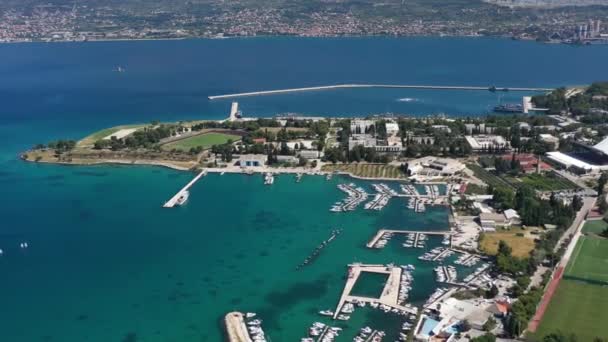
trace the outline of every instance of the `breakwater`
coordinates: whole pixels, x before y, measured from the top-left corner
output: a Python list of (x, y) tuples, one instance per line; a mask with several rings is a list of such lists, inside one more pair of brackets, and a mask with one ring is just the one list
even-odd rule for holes
[(317, 91), (336, 89), (369, 88), (385, 88), (389, 89), (393, 88), (414, 89), (439, 90), (461, 90), (484, 91), (511, 91), (534, 92), (540, 92), (551, 91), (554, 89), (548, 88), (520, 87), (473, 86), (454, 86), (432, 85), (411, 85), (389, 84), (338, 84), (336, 85), (331, 85), (310, 87), (292, 88), (238, 93), (218, 95), (208, 96), (208, 100), (216, 100), (242, 97), (268, 95), (291, 93), (298, 92)]

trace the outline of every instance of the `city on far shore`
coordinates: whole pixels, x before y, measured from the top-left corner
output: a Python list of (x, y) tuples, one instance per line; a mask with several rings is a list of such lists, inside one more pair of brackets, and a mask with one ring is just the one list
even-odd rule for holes
[[(421, 306), (407, 302), (415, 265), (380, 265), (357, 263), (347, 264), (344, 289), (334, 308), (319, 308), (320, 321), (312, 323), (302, 342), (331, 341), (343, 331), (338, 322), (349, 320), (352, 313), (365, 305), (403, 318), (396, 335), (400, 341), (488, 341), (522, 339), (533, 341), (606, 341), (605, 313), (592, 308), (606, 301), (608, 277), (597, 255), (606, 255), (608, 236), (606, 185), (608, 181), (608, 82), (597, 82), (587, 86), (556, 89), (533, 96), (524, 96), (521, 103), (498, 105), (492, 115), (454, 118), (442, 116), (412, 117), (389, 114), (355, 118), (310, 117), (297, 115), (280, 115), (270, 118), (249, 118), (240, 111), (237, 101), (232, 103), (227, 119), (133, 124), (103, 129), (77, 141), (64, 139), (37, 145), (20, 155), (27, 162), (75, 165), (109, 164), (154, 165), (198, 173), (195, 178), (165, 203), (165, 208), (186, 204), (190, 186), (208, 173), (239, 173), (260, 178), (260, 182), (273, 187), (275, 177), (289, 177), (298, 182), (304, 177), (322, 175), (328, 179), (343, 174), (358, 180), (372, 180), (371, 191), (355, 183), (337, 185), (346, 197), (327, 209), (341, 216), (360, 207), (366, 210), (382, 210), (391, 198), (406, 198), (404, 209), (423, 214), (429, 207), (444, 206), (449, 213), (449, 230), (435, 232), (379, 228), (366, 244), (366, 248), (381, 249), (399, 236), (405, 237), (403, 248), (427, 248), (426, 241), (439, 236), (442, 245), (424, 251), (419, 261), (440, 263), (434, 269), (437, 282), (443, 284)], [(234, 311), (225, 314), (225, 334), (231, 342), (267, 341), (258, 313)], [(358, 280), (371, 277), (383, 280), (379, 296), (355, 295)], [(387, 332), (363, 326), (354, 341), (381, 341)], [(342, 232), (336, 229), (299, 267), (304, 267)]]

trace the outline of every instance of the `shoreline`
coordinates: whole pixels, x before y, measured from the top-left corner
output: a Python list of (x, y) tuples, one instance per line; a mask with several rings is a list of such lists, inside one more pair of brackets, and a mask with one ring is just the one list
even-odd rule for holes
[(399, 39), (422, 38), (459, 39), (494, 39), (516, 41), (529, 42), (541, 44), (553, 45), (557, 44), (562, 45), (585, 46), (598, 45), (603, 44), (575, 44), (563, 41), (540, 41), (534, 38), (520, 38), (510, 35), (486, 35), (464, 34), (460, 35), (442, 34), (416, 34), (406, 35), (372, 34), (314, 35), (285, 34), (283, 35), (261, 35), (239, 36), (215, 36), (211, 37), (199, 36), (170, 37), (148, 38), (110, 38), (79, 40), (20, 40), (0, 41), (0, 44), (15, 44), (38, 43), (83, 43), (139, 41), (170, 41), (193, 40), (222, 40), (245, 39), (291, 38), (300, 39), (349, 39), (372, 38), (386, 38)]
[[(105, 160), (76, 162), (39, 160), (41, 161), (30, 160), (20, 157), (23, 162), (79, 167), (82, 166), (110, 166), (114, 165), (127, 166), (142, 166), (161, 167), (179, 171), (205, 170), (209, 173), (223, 173), (247, 175), (271, 173), (276, 174), (284, 174), (293, 175), (298, 174), (318, 176), (326, 176), (331, 174), (335, 175), (346, 176), (354, 179), (368, 181), (391, 181), (407, 183), (412, 183), (408, 178), (370, 177), (359, 176), (350, 172), (342, 171), (334, 172), (326, 171), (322, 171), (320, 167), (315, 169), (298, 167), (280, 167), (276, 168), (267, 166), (254, 169), (250, 168), (249, 169), (237, 167), (206, 167), (198, 165), (194, 165), (189, 168), (174, 164), (169, 161), (135, 160), (134, 161), (111, 159)], [(416, 184), (425, 184), (430, 185), (444, 184), (447, 182), (439, 181), (431, 181), (425, 182), (417, 181)]]

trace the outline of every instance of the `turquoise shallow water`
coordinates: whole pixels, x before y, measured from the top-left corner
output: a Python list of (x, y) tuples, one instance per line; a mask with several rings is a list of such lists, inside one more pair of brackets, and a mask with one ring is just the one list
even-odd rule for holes
[[(417, 264), (411, 301), (422, 302), (435, 286), (431, 264), (419, 264), (416, 258), (422, 251), (404, 250), (397, 236), (382, 250), (367, 250), (364, 245), (379, 227), (438, 230), (447, 228), (447, 211), (434, 207), (421, 216), (405, 210), (405, 202), (394, 199), (381, 213), (361, 211), (345, 214), (330, 214), (329, 207), (344, 196), (335, 185), (348, 179), (307, 177), (298, 185), (291, 176), (280, 176), (272, 187), (263, 187), (261, 177), (209, 175), (196, 184), (186, 207), (164, 210), (161, 205), (193, 175), (154, 167), (71, 167), (22, 163), (16, 155), (33, 144), (59, 138), (80, 138), (97, 129), (122, 123), (224, 117), (227, 103), (209, 103), (205, 97), (216, 93), (346, 82), (539, 85), (546, 86), (587, 82), (606, 77), (603, 65), (608, 56), (608, 47), (577, 48), (485, 39), (274, 39), (249, 40), (0, 45), (0, 190), (0, 249), (0, 300), (0, 341), (120, 342), (131, 332), (141, 341), (221, 341), (220, 319), (225, 312), (235, 309), (259, 312), (273, 341), (298, 341), (313, 320), (321, 319), (315, 312), (335, 306), (343, 285), (347, 262)], [(498, 99), (479, 94), (428, 93), (410, 94), (375, 92), (355, 93), (340, 92), (245, 99), (251, 115), (266, 115), (284, 111), (349, 115), (399, 109), (417, 114), (441, 111), (463, 115), (478, 114)], [(380, 327), (396, 325), (375, 311), (359, 310), (352, 317), (346, 337), (365, 323)], [(296, 272), (295, 267), (338, 227), (344, 232), (321, 253), (313, 264)], [(117, 65), (124, 65), (128, 71), (121, 75), (110, 72)], [(402, 97), (419, 97), (419, 102), (397, 102)], [(429, 247), (440, 245), (440, 238), (429, 240)], [(570, 63), (580, 66), (575, 70), (561, 70)], [(30, 246), (26, 251), (17, 247), (25, 240)]]

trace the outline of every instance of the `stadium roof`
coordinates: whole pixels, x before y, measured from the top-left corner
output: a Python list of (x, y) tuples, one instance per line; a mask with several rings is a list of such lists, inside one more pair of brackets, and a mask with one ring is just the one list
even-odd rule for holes
[(607, 155), (608, 155), (608, 138), (606, 138), (599, 143), (593, 146), (594, 149), (598, 151)]
[[(554, 151), (556, 152), (548, 152), (546, 153), (549, 158), (563, 165), (570, 166), (574, 166), (583, 169), (589, 170), (600, 169), (600, 166), (587, 163), (587, 162), (580, 160), (560, 152)], [(607, 145), (608, 148), (608, 142)]]

